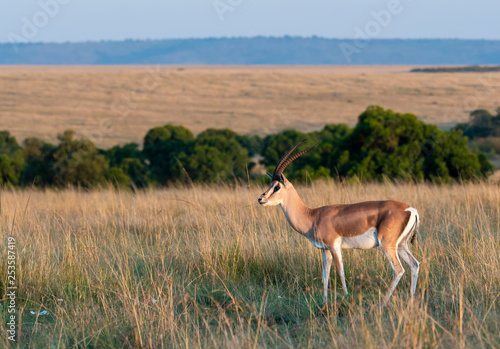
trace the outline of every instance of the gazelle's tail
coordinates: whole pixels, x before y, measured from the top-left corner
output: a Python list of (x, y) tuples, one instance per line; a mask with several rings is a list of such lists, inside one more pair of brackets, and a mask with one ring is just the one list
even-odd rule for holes
[(406, 211), (410, 211), (413, 217), (414, 215), (415, 219), (414, 225), (413, 225), (409, 234), (411, 234), (410, 241), (411, 244), (413, 244), (416, 238), (419, 226), (420, 221), (418, 212), (415, 208), (411, 207), (405, 210)]

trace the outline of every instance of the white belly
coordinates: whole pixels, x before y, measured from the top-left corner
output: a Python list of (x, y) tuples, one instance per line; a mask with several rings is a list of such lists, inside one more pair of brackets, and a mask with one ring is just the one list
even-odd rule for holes
[(379, 246), (376, 228), (372, 227), (368, 231), (361, 235), (349, 237), (341, 237), (341, 247), (344, 249), (370, 249)]

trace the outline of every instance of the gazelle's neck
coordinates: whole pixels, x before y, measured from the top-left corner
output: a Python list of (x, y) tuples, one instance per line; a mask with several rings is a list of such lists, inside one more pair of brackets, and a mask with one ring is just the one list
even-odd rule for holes
[(286, 218), (293, 229), (302, 234), (306, 233), (312, 228), (313, 222), (313, 217), (312, 210), (304, 204), (292, 184), (287, 190), (287, 195), (284, 201), (280, 206), (284, 213)]

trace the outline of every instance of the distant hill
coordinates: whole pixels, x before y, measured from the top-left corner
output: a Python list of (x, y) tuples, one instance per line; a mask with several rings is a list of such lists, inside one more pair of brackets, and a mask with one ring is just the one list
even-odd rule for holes
[(57, 65), (140, 64), (236, 64), (240, 65), (277, 64), (289, 65), (304, 64), (310, 65), (323, 64), (327, 65), (362, 64), (460, 65), (495, 64), (500, 63), (500, 41), (482, 40), (438, 39), (398, 39), (372, 40), (362, 43), (349, 39), (337, 39), (290, 37), (276, 37), (157, 40), (134, 40), (52, 44), (54, 43), (20, 44), (13, 45), (9, 43), (0, 44), (0, 64), (48, 64)]

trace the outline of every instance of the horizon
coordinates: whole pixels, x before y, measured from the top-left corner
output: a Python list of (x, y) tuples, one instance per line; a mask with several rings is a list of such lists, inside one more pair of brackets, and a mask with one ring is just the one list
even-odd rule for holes
[[(324, 37), (315, 35), (309, 36), (294, 36), (290, 35), (274, 36), (257, 35), (255, 36), (232, 36), (210, 37), (162, 38), (135, 38), (113, 39), (90, 40), (84, 41), (63, 41), (59, 42), (55, 41), (38, 41), (22, 43), (16, 43), (16, 45), (55, 45), (74, 44), (97, 43), (124, 42), (139, 42), (162, 41), (177, 41), (200, 40), (230, 40), (253, 39), (283, 39), (287, 38), (296, 39), (313, 39), (339, 41), (355, 40), (357, 38), (339, 37)], [(455, 41), (486, 41), (495, 42), (500, 41), (500, 39), (462, 38), (429, 38), (423, 37), (421, 38), (377, 38), (369, 39), (369, 41)], [(0, 41), (0, 45), (11, 45), (11, 42), (4, 42)]]

